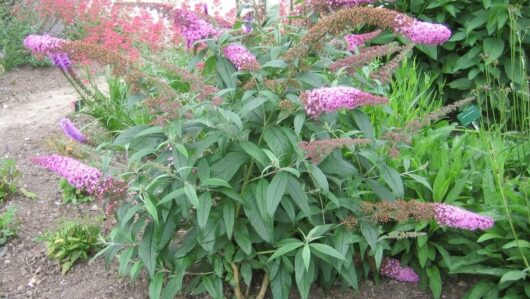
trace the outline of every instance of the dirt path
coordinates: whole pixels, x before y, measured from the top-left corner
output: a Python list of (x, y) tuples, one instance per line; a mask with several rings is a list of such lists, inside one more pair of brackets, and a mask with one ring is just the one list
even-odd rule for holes
[[(11, 206), (16, 207), (18, 226), (17, 237), (0, 249), (0, 298), (148, 298), (146, 282), (141, 280), (134, 285), (130, 284), (128, 278), (123, 279), (116, 276), (116, 267), (106, 270), (102, 259), (90, 264), (78, 264), (65, 275), (61, 275), (58, 265), (46, 258), (44, 245), (35, 239), (43, 233), (56, 228), (61, 219), (93, 218), (101, 215), (99, 211), (92, 209), (90, 204), (72, 205), (64, 205), (57, 187), (58, 177), (45, 170), (33, 166), (29, 160), (32, 156), (51, 152), (46, 146), (46, 140), (58, 132), (57, 121), (63, 116), (71, 113), (73, 108), (72, 103), (76, 98), (75, 92), (56, 69), (24, 69), (11, 72), (0, 76), (0, 158), (11, 158), (16, 160), (18, 169), (23, 173), (20, 186), (36, 194), (38, 199), (29, 199), (19, 195), (10, 198), (0, 205), (0, 212)], [(417, 285), (384, 280), (381, 285), (374, 285), (371, 281), (364, 282), (360, 293), (355, 294), (352, 290), (344, 290), (339, 286), (326, 295), (317, 289), (310, 298), (335, 298), (339, 299), (370, 298), (400, 299), (405, 298), (431, 298), (427, 293), (419, 289)], [(460, 298), (469, 285), (463, 281), (449, 284), (444, 290), (443, 298)]]
[(44, 247), (36, 238), (44, 232), (56, 228), (61, 219), (82, 218), (93, 218), (99, 215), (98, 211), (91, 210), (89, 205), (63, 205), (57, 186), (58, 178), (47, 171), (31, 165), (29, 159), (37, 154), (50, 153), (46, 146), (46, 140), (51, 136), (58, 133), (57, 122), (61, 117), (72, 112), (72, 102), (77, 99), (75, 92), (56, 69), (25, 69), (4, 74), (0, 79), (0, 158), (11, 158), (16, 160), (18, 169), (23, 173), (20, 186), (36, 194), (38, 199), (29, 199), (19, 195), (10, 198), (0, 206), (0, 212), (11, 206), (15, 206), (17, 210), (16, 218), (19, 223), (16, 237), (0, 250), (0, 298), (146, 298), (145, 287), (130, 287), (127, 279), (119, 279), (112, 270), (106, 271), (103, 261), (99, 260), (91, 264), (79, 264), (63, 277), (60, 272), (56, 263), (46, 259)]

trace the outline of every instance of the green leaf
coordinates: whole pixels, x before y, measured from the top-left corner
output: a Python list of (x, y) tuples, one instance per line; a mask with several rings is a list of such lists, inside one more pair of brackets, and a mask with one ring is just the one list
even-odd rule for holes
[(290, 152), (292, 148), (288, 139), (286, 135), (282, 131), (281, 129), (274, 127), (266, 127), (263, 132), (263, 136), (266, 143), (275, 155), (281, 159)]
[(249, 158), (247, 154), (240, 152), (230, 152), (225, 155), (222, 159), (218, 161), (211, 166), (211, 172), (212, 176), (223, 180), (229, 182), (234, 176), (243, 164), (247, 162)]
[(271, 288), (272, 294), (274, 299), (287, 299), (289, 298), (292, 281), (291, 275), (286, 268), (287, 267), (280, 266), (279, 270), (276, 273), (271, 279)]
[(432, 188), (427, 178), (418, 175), (412, 174), (408, 173), (410, 174), (406, 174), (409, 176), (417, 182), (421, 184), (431, 191), (432, 193)]
[(251, 142), (247, 141), (240, 141), (239, 144), (244, 151), (258, 162), (263, 167), (267, 166), (269, 164), (269, 160), (263, 150), (261, 149), (255, 144)]
[(324, 255), (327, 255), (343, 261), (346, 261), (345, 257), (339, 252), (337, 250), (326, 244), (316, 243), (310, 243), (309, 246), (313, 249)]
[(289, 67), (287, 66), (289, 65), (282, 60), (271, 60), (266, 63), (262, 65), (262, 68), (270, 67), (273, 68), (279, 68), (281, 69)]
[(252, 251), (252, 245), (246, 225), (240, 224), (236, 224), (234, 231), (234, 234), (235, 240), (239, 247), (248, 255), (250, 255)]
[(235, 209), (233, 203), (230, 201), (226, 201), (223, 205), (223, 218), (227, 232), (227, 236), (231, 240), (233, 231), (235, 219)]
[(301, 298), (305, 299), (309, 297), (309, 293), (313, 279), (315, 270), (314, 263), (310, 264), (309, 270), (305, 271), (305, 267), (303, 262), (302, 251), (298, 251), (295, 257), (295, 278), (298, 290)]
[(226, 187), (231, 189), (231, 185), (229, 184), (225, 181), (221, 179), (217, 178), (210, 178), (203, 181), (202, 180), (201, 187), (207, 187), (205, 186), (212, 187), (217, 187), (221, 186)]
[(375, 250), (378, 240), (379, 234), (376, 228), (371, 223), (364, 221), (362, 222), (361, 223), (361, 233), (368, 243), (373, 250)]
[(160, 298), (164, 276), (162, 272), (160, 272), (155, 275), (154, 279), (152, 279), (149, 285), (149, 295), (150, 299), (158, 299)]
[(495, 287), (495, 284), (492, 282), (484, 281), (480, 281), (475, 285), (471, 291), (467, 294), (466, 299), (479, 299), (484, 298), (484, 295), (488, 293), (491, 289)]
[(212, 200), (210, 192), (206, 192), (202, 193), (199, 199), (199, 204), (197, 207), (197, 216), (198, 224), (201, 229), (204, 229), (206, 225), (211, 208), (212, 204)]
[(311, 252), (310, 248), (307, 244), (303, 247), (302, 252), (302, 258), (307, 272), (308, 271), (309, 271), (310, 260), (311, 256)]
[(486, 62), (487, 64), (491, 63), (498, 59), (502, 54), (504, 50), (505, 45), (503, 40), (498, 38), (485, 38), (483, 42), (483, 50), (487, 57)]
[(199, 205), (199, 200), (195, 189), (191, 184), (187, 183), (186, 183), (184, 187), (184, 192), (186, 195), (188, 199), (194, 208), (197, 208)]
[(362, 112), (358, 110), (355, 110), (351, 112), (354, 121), (359, 128), (363, 133), (366, 138), (370, 139), (374, 139), (374, 129), (372, 125), (372, 123), (370, 119), (367, 115)]
[(308, 199), (307, 195), (299, 181), (299, 180), (291, 176), (289, 179), (287, 187), (287, 192), (296, 205), (301, 209), (304, 216), (308, 217), (311, 213), (310, 208), (308, 203)]
[(244, 117), (250, 112), (260, 107), (265, 103), (267, 102), (267, 99), (263, 97), (256, 97), (246, 102), (245, 104), (240, 110), (238, 114), (242, 117)]
[(321, 189), (324, 193), (329, 192), (329, 184), (327, 178), (320, 168), (312, 163), (310, 163), (309, 166), (310, 173), (314, 180), (316, 184), (315, 185)]
[(157, 222), (158, 224), (158, 212), (156, 207), (153, 203), (149, 198), (148, 196), (144, 196), (143, 198), (144, 204), (145, 207), (150, 216), (152, 217), (156, 224)]
[(305, 114), (299, 113), (301, 114), (297, 114), (294, 119), (294, 130), (297, 135), (299, 135), (303, 127), (305, 120)]
[(224, 83), (227, 88), (233, 88), (237, 87), (236, 80), (233, 76), (230, 75), (232, 74), (236, 71), (233, 65), (225, 58), (221, 56), (217, 56), (216, 59), (216, 67), (217, 71)]
[(440, 274), (440, 273), (437, 266), (432, 265), (429, 267), (427, 267), (427, 275), (429, 279), (429, 286), (433, 295), (434, 298), (437, 299), (441, 297), (442, 287), (442, 282)]
[(269, 217), (273, 218), (277, 208), (285, 192), (288, 181), (291, 176), (285, 172), (280, 172), (273, 178), (270, 184), (267, 189), (267, 202), (266, 200), (267, 208), (267, 213)]
[(501, 248), (505, 249), (518, 248), (518, 247), (525, 248), (530, 248), (530, 242), (525, 240), (514, 240), (512, 241), (507, 243)]
[(141, 259), (148, 270), (149, 271), (150, 277), (154, 277), (156, 262), (156, 256), (157, 254), (155, 249), (156, 247), (156, 242), (154, 234), (154, 227), (153, 223), (149, 223), (144, 232), (142, 241), (140, 243), (138, 249), (138, 254)]
[(294, 241), (286, 244), (285, 244), (277, 249), (273, 255), (269, 258), (269, 262), (292, 251), (306, 244), (300, 241)]
[(526, 277), (526, 273), (522, 271), (518, 270), (512, 270), (514, 271), (510, 271), (502, 275), (501, 279), (500, 279), (499, 283), (502, 283), (508, 281), (515, 281), (523, 279)]

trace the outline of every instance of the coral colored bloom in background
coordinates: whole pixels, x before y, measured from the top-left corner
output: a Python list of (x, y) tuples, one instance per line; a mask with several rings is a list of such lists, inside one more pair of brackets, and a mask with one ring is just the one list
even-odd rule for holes
[(327, 112), (332, 112), (342, 108), (353, 109), (365, 105), (373, 105), (385, 103), (388, 101), (386, 98), (372, 95), (352, 87), (325, 87), (303, 92), (300, 97), (305, 107), (306, 113), (308, 115), (315, 118), (321, 114)]
[(73, 140), (83, 143), (84, 143), (88, 140), (87, 139), (75, 125), (67, 118), (62, 118), (59, 123), (60, 126), (64, 134)]
[(493, 227), (494, 221), (491, 217), (483, 216), (473, 212), (471, 212), (461, 208), (445, 204), (435, 204), (435, 220), (440, 224), (455, 228), (465, 229), (470, 230), (476, 230), (478, 229), (483, 230), (488, 229)]
[(67, 180), (68, 183), (80, 190), (91, 194), (97, 191), (101, 180), (103, 176), (102, 172), (95, 168), (87, 165), (72, 158), (62, 156), (55, 154), (45, 156), (33, 157), (32, 162), (57, 174)]
[(363, 34), (356, 34), (346, 35), (345, 37), (348, 47), (346, 48), (350, 51), (354, 51), (357, 47), (362, 46), (368, 41), (378, 36), (381, 32), (381, 30), (377, 30), (375, 31)]
[(407, 282), (419, 282), (419, 277), (412, 268), (408, 267), (401, 267), (399, 260), (391, 258), (384, 258), (382, 262), (380, 271), (381, 275), (400, 281)]
[(225, 47), (223, 51), (225, 57), (239, 70), (255, 70), (259, 68), (259, 64), (256, 58), (247, 48), (242, 45), (238, 44), (232, 44)]

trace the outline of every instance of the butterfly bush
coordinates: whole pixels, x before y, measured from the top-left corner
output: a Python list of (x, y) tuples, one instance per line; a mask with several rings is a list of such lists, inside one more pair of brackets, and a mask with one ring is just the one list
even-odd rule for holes
[(381, 275), (400, 281), (407, 282), (419, 282), (419, 277), (412, 268), (408, 267), (402, 267), (399, 260), (391, 258), (385, 258), (382, 262), (380, 271)]
[(305, 108), (306, 114), (316, 119), (321, 114), (327, 112), (332, 112), (342, 108), (353, 109), (365, 105), (373, 105), (385, 103), (388, 101), (386, 98), (373, 95), (352, 87), (325, 87), (303, 92), (300, 96)]
[(438, 223), (450, 227), (464, 229), (473, 231), (478, 229), (485, 230), (493, 227), (495, 221), (490, 217), (480, 215), (455, 206), (444, 204), (435, 204), (435, 218)]
[(82, 143), (86, 143), (87, 139), (81, 132), (71, 121), (71, 120), (65, 117), (66, 118), (62, 118), (59, 122), (59, 125), (65, 135), (73, 140)]
[(348, 47), (346, 48), (350, 51), (354, 51), (357, 47), (362, 46), (368, 41), (378, 36), (381, 32), (381, 30), (377, 30), (375, 31), (363, 34), (354, 34), (346, 35), (345, 37)]
[(32, 159), (32, 162), (57, 174), (67, 180), (68, 183), (80, 190), (85, 191), (90, 194), (92, 194), (96, 192), (103, 176), (102, 172), (95, 168), (87, 165), (75, 159), (55, 154), (36, 157)]
[(47, 35), (28, 35), (23, 42), (24, 46), (28, 49), (34, 54), (36, 54), (49, 57), (51, 59), (55, 66), (59, 67), (62, 71), (71, 68), (71, 62), (67, 54), (59, 52), (57, 52), (57, 48), (64, 44), (65, 40), (54, 37)]
[(225, 57), (239, 70), (255, 70), (259, 68), (259, 64), (256, 58), (247, 48), (242, 45), (238, 44), (230, 44), (224, 48), (223, 52)]
[(174, 9), (173, 16), (175, 29), (179, 34), (183, 36), (186, 41), (187, 48), (191, 48), (195, 42), (206, 38), (218, 36), (219, 32), (214, 26), (202, 18), (197, 14), (191, 11), (182, 9)]

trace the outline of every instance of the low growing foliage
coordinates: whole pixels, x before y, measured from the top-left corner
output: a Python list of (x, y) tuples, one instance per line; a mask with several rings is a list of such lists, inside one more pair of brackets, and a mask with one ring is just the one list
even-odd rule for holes
[(99, 250), (100, 246), (98, 239), (100, 232), (99, 226), (91, 224), (78, 223), (78, 221), (67, 221), (60, 225), (58, 229), (52, 232), (45, 233), (41, 238), (45, 243), (47, 248), (47, 254), (49, 258), (56, 260), (60, 263), (63, 274), (67, 273), (75, 263), (79, 261), (83, 262), (88, 260), (90, 256), (94, 255)]
[(6, 244), (8, 240), (16, 235), (16, 231), (14, 222), (15, 218), (16, 209), (14, 207), (10, 207), (2, 213), (0, 213), (0, 247)]
[(11, 159), (2, 159), (0, 162), (0, 203), (4, 201), (9, 195), (17, 192), (17, 184), (21, 174), (16, 167), (15, 161)]

